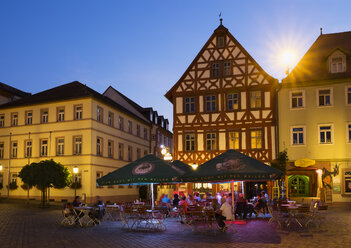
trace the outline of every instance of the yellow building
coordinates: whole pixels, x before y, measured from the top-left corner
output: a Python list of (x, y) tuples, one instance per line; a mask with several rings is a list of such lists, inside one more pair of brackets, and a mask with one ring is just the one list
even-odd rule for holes
[[(14, 198), (26, 198), (27, 192), (20, 186), (24, 183), (16, 176), (23, 166), (29, 163), (51, 158), (69, 168), (72, 173), (75, 166), (80, 170), (76, 178), (81, 184), (81, 188), (77, 189), (77, 195), (81, 195), (88, 202), (94, 201), (95, 197), (99, 195), (106, 200), (135, 200), (138, 196), (138, 190), (136, 186), (123, 186), (97, 187), (96, 179), (138, 158), (150, 153), (151, 125), (150, 121), (141, 114), (136, 112), (127, 106), (123, 106), (110, 98), (101, 94), (78, 82), (74, 82), (44, 91), (22, 99), (4, 104), (0, 106), (0, 163), (2, 167), (0, 179), (3, 183), (3, 187), (0, 192), (3, 197), (7, 195)], [(50, 198), (57, 200), (64, 199), (71, 200), (74, 195), (74, 190), (67, 187), (63, 189), (50, 189)], [(40, 198), (40, 191), (36, 189), (30, 189), (30, 198)], [(19, 188), (7, 190), (8, 180), (16, 183)]]
[(291, 197), (314, 197), (319, 196), (327, 202), (340, 202), (351, 201), (351, 66), (350, 62), (351, 42), (351, 32), (330, 34), (321, 34), (294, 69), (282, 82), (278, 95), (279, 123), (279, 146), (280, 150), (286, 149), (291, 163), (288, 169), (289, 193)]

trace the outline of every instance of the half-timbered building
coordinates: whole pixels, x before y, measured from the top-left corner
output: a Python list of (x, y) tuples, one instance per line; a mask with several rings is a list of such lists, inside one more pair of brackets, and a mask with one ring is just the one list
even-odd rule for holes
[(214, 32), (185, 72), (174, 86), (165, 95), (173, 105), (174, 124), (173, 128), (174, 136), (174, 159), (178, 159), (188, 164), (200, 164), (222, 153), (228, 149), (235, 149), (254, 158), (264, 162), (271, 162), (275, 157), (275, 91), (279, 82), (265, 72), (244, 48), (222, 24), (222, 19), (220, 25)]

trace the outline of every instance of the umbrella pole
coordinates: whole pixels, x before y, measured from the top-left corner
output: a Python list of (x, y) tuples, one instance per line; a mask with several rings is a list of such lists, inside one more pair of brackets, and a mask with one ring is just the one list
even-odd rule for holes
[(233, 220), (235, 220), (235, 216), (234, 203), (234, 181), (232, 180), (231, 184), (232, 198), (232, 206)]
[(151, 186), (151, 190), (152, 204), (152, 211), (154, 208), (154, 192), (153, 183), (151, 183), (150, 188)]
[(179, 193), (179, 183), (177, 183), (177, 192), (178, 196), (180, 196)]
[(241, 181), (242, 188), (242, 192), (244, 196), (245, 199), (244, 185), (244, 181)]

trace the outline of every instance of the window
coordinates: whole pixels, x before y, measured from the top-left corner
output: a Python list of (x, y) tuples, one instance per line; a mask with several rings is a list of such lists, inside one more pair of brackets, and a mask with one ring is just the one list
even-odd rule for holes
[(112, 127), (114, 126), (114, 122), (113, 124), (114, 120), (114, 116), (112, 112), (108, 112), (108, 125)]
[(206, 136), (206, 150), (216, 150), (217, 145), (216, 144), (216, 134), (214, 133), (207, 133)]
[(140, 159), (141, 157), (141, 149), (137, 148), (137, 159)]
[(226, 43), (226, 36), (217, 36), (217, 48), (224, 48)]
[(118, 128), (121, 130), (125, 129), (124, 128), (123, 122), (124, 123), (123, 117), (119, 116), (118, 121)]
[(237, 93), (229, 93), (231, 94), (227, 94), (227, 108), (228, 110), (232, 110), (239, 109), (239, 94)]
[(318, 92), (318, 106), (329, 106), (333, 105), (331, 103), (332, 98), (331, 100), (331, 89), (319, 89)]
[(330, 64), (331, 73), (339, 73), (344, 71), (343, 68), (343, 61), (342, 57), (334, 57), (336, 58), (331, 58), (331, 66)]
[(300, 92), (292, 92), (291, 95), (291, 108), (303, 108), (304, 106), (304, 95), (302, 91)]
[(18, 124), (18, 114), (16, 113), (12, 113), (11, 116), (12, 117), (11, 120), (11, 125), (13, 126), (17, 126)]
[(97, 138), (96, 145), (96, 152), (97, 156), (102, 156), (102, 138)]
[(305, 139), (304, 138), (304, 128), (302, 127), (293, 127), (292, 130), (292, 145), (302, 145), (306, 144), (304, 142)]
[(0, 128), (5, 126), (5, 118), (4, 114), (1, 114), (0, 117)]
[(348, 124), (347, 127), (347, 136), (348, 138), (347, 137), (348, 143), (351, 143), (351, 124)]
[(57, 145), (56, 152), (57, 156), (64, 155), (64, 138), (58, 138), (57, 141)]
[(103, 109), (101, 107), (97, 107), (97, 121), (99, 122), (103, 122)]
[(31, 125), (32, 124), (33, 116), (33, 112), (31, 111), (27, 111), (26, 114), (26, 125)]
[(109, 140), (108, 143), (108, 156), (109, 158), (113, 158), (113, 149), (114, 145), (113, 147), (113, 141)]
[(3, 159), (4, 157), (4, 144), (2, 141), (0, 144), (0, 159)]
[(253, 108), (261, 108), (262, 102), (261, 92), (259, 91), (254, 91), (250, 92), (250, 107)]
[(83, 109), (82, 105), (76, 105), (74, 109), (75, 114), (74, 115), (74, 119), (77, 120), (81, 120), (82, 118), (82, 107)]
[(132, 161), (132, 147), (130, 146), (128, 146), (128, 161)]
[(127, 125), (128, 131), (130, 133), (132, 133), (132, 123), (133, 122), (129, 121), (127, 123), (128, 127)]
[(206, 96), (205, 98), (205, 102), (206, 110), (207, 112), (211, 112), (216, 111), (216, 96), (214, 95), (210, 96)]
[(121, 160), (123, 160), (124, 149), (124, 145), (120, 143), (118, 145), (118, 158)]
[(185, 100), (185, 113), (194, 113), (195, 111), (195, 98), (193, 97), (186, 97)]
[(139, 138), (140, 136), (140, 125), (137, 125), (136, 128), (136, 133)]
[(231, 62), (224, 62), (223, 65), (223, 76), (228, 76), (232, 75), (232, 71)]
[(44, 157), (48, 155), (48, 140), (46, 139), (42, 140), (41, 139), (40, 146), (40, 156)]
[[(96, 180), (97, 180), (103, 176), (103, 172), (97, 171), (96, 174)], [(98, 186), (98, 184), (96, 184), (97, 189), (98, 188), (102, 188), (104, 186)]]
[(73, 154), (76, 155), (81, 155), (82, 153), (82, 138), (81, 136), (77, 136), (72, 139), (74, 139), (73, 143), (74, 141), (74, 146), (73, 150), (74, 148)]
[(46, 109), (42, 109), (41, 112), (41, 123), (48, 123), (48, 110)]
[(193, 134), (186, 134), (185, 137), (185, 151), (194, 151), (195, 149), (195, 135)]
[(13, 141), (11, 145), (12, 145), (11, 150), (11, 157), (13, 158), (17, 158), (18, 146), (18, 145), (17, 141)]
[(332, 126), (330, 125), (320, 125), (319, 128), (319, 143), (322, 144), (332, 144)]
[[(351, 87), (346, 87), (346, 103), (347, 105), (351, 105)], [(0, 126), (1, 128), (1, 124), (0, 122)], [(1, 123), (1, 118), (0, 121)]]
[(25, 143), (25, 157), (31, 157), (32, 155), (32, 141), (30, 140), (26, 140)]
[(238, 131), (233, 131), (228, 133), (229, 139), (229, 149), (233, 149), (238, 150), (240, 147), (240, 132)]
[(219, 71), (219, 63), (213, 63), (211, 66), (211, 77), (216, 78), (217, 76), (218, 78), (220, 74)]
[(62, 107), (61, 107), (57, 109), (57, 121), (60, 122), (64, 121), (65, 117), (65, 109)]
[(252, 130), (250, 131), (251, 137), (251, 149), (261, 149), (262, 147), (262, 131), (260, 130)]
[(148, 138), (147, 132), (147, 128), (145, 126), (144, 129), (144, 139), (147, 140)]
[(17, 184), (17, 176), (19, 176), (15, 173), (11, 173), (11, 183), (13, 183)]

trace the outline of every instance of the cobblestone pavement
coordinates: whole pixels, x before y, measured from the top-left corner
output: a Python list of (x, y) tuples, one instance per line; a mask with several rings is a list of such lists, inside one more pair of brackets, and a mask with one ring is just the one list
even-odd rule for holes
[(237, 232), (235, 233), (229, 230), (225, 233), (200, 231), (194, 232), (180, 224), (175, 218), (167, 221), (167, 232), (132, 232), (121, 229), (119, 222), (106, 221), (97, 226), (84, 228), (76, 227), (66, 227), (59, 225), (62, 219), (61, 212), (58, 208), (40, 209), (35, 205), (17, 204), (0, 202), (0, 248), (7, 248), (68, 247), (81, 248), (100, 247), (155, 247), (159, 248), (166, 247), (199, 247), (203, 248), (212, 247), (313, 247), (351, 247), (351, 208), (339, 207), (329, 208), (327, 222), (318, 230), (310, 230), (302, 232), (281, 230), (274, 225), (268, 224), (268, 220), (253, 220), (241, 225), (236, 225)]

